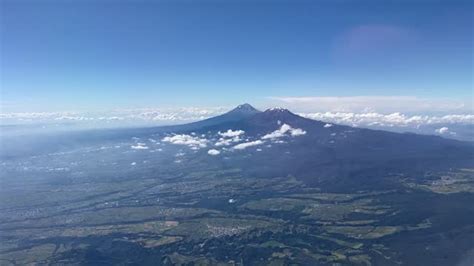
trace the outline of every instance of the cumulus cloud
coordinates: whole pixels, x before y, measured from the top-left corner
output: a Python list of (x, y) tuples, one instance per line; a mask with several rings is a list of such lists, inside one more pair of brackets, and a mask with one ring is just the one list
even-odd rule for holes
[(235, 143), (241, 141), (241, 139), (240, 137), (246, 132), (242, 130), (236, 130), (234, 131), (230, 129), (228, 131), (222, 132), (219, 131), (218, 134), (222, 137), (214, 144), (217, 146), (227, 146), (233, 143)]
[(281, 128), (276, 130), (271, 133), (267, 134), (262, 137), (262, 139), (268, 139), (279, 138), (285, 136), (285, 132), (286, 134), (291, 128), (292, 127), (286, 124), (284, 124), (280, 127)]
[(435, 132), (442, 135), (445, 134), (451, 133), (449, 132), (449, 128), (447, 127), (442, 127), (437, 129), (436, 128)]
[(222, 132), (219, 131), (218, 134), (223, 137), (234, 137), (242, 135), (246, 132), (242, 130), (236, 130), (234, 131), (230, 129), (226, 130), (228, 131)]
[(145, 143), (137, 143), (136, 145), (132, 145), (131, 148), (131, 149), (140, 150), (146, 150), (150, 148), (148, 147), (147, 147)]
[(210, 149), (209, 151), (208, 149), (208, 154), (211, 155), (216, 156), (214, 155), (219, 155), (220, 153), (220, 151), (215, 149)]
[(260, 140), (254, 140), (256, 141), (247, 142), (238, 144), (233, 147), (233, 149), (240, 150), (246, 149), (246, 148), (263, 144), (264, 142)]
[(294, 128), (296, 129), (291, 129), (290, 132), (291, 136), (296, 136), (305, 135), (306, 133), (307, 132), (299, 128)]
[(287, 124), (283, 124), (280, 128), (268, 134), (264, 135), (261, 139), (273, 139), (280, 138), (282, 137), (291, 135), (292, 136), (298, 136), (306, 134), (306, 131), (303, 130), (298, 128), (293, 128), (289, 125)]
[(207, 139), (201, 138), (195, 136), (183, 134), (179, 134), (171, 136), (167, 136), (162, 139), (163, 142), (167, 142), (178, 145), (184, 145), (188, 146), (193, 149), (196, 149), (203, 148), (207, 147)]
[(332, 124), (326, 123), (324, 126), (324, 128), (329, 128), (333, 126)]
[[(233, 149), (240, 150), (246, 149), (246, 148), (254, 146), (261, 145), (265, 143), (265, 140), (271, 140), (275, 143), (286, 143), (283, 141), (279, 140), (279, 138), (292, 136), (294, 137), (306, 134), (306, 133), (307, 132), (302, 129), (298, 128), (294, 128), (287, 124), (282, 124), (280, 128), (270, 133), (263, 136), (262, 136), (260, 140), (250, 141), (243, 143), (238, 144), (233, 147)], [(261, 151), (261, 149), (257, 149), (257, 151)], [(268, 145), (269, 148), (272, 145)]]
[(220, 138), (215, 144), (215, 146), (226, 146), (230, 145), (233, 141), (233, 139), (228, 139)]

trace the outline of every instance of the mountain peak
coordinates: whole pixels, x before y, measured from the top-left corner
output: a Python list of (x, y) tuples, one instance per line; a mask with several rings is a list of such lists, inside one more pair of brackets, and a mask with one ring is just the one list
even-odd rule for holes
[(226, 113), (213, 117), (203, 120), (183, 125), (183, 128), (187, 130), (195, 130), (201, 128), (216, 126), (227, 123), (234, 122), (247, 118), (251, 117), (261, 112), (249, 104), (245, 103), (240, 105)]
[(255, 113), (260, 112), (251, 105), (247, 103), (243, 103), (245, 104), (238, 105), (237, 107), (230, 111), (231, 112), (248, 113)]
[(287, 109), (279, 107), (275, 107), (277, 108), (271, 108), (266, 110), (262, 113), (262, 117), (265, 117), (265, 119), (272, 120), (280, 120), (284, 122), (284, 121), (298, 119), (303, 119), (303, 118), (293, 113)]

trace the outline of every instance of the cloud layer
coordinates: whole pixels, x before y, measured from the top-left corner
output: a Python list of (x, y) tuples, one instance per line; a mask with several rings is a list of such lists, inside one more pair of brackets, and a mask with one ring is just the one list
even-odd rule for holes
[[(354, 97), (272, 97), (266, 105), (285, 107), (307, 118), (324, 121), (329, 124), (333, 123), (354, 126), (400, 131), (408, 131), (425, 134), (438, 134), (443, 136), (469, 140), (473, 138), (470, 126), (474, 125), (474, 114), (471, 102), (458, 100), (426, 99), (416, 97), (398, 96), (358, 96)], [(161, 125), (166, 124), (177, 124), (200, 120), (221, 114), (233, 108), (231, 107), (211, 107), (207, 108), (188, 107), (184, 108), (154, 108), (120, 109), (95, 113), (85, 112), (34, 112), (0, 113), (0, 125), (12, 125), (16, 124), (41, 125), (27, 129), (29, 133), (40, 130), (58, 130), (62, 129), (116, 127)], [(218, 138), (212, 141), (218, 146), (227, 146), (234, 145), (244, 140), (245, 131), (230, 129), (224, 132), (219, 132)], [(435, 130), (448, 126), (450, 134), (444, 134)], [(9, 127), (11, 133), (3, 132), (5, 134), (15, 134), (20, 128)], [(425, 128), (424, 132), (419, 130)], [(294, 134), (299, 134), (296, 130)]]
[(157, 124), (162, 123), (176, 123), (200, 120), (221, 114), (230, 108), (220, 107), (199, 108), (195, 107), (187, 107), (185, 108), (148, 108), (126, 109), (118, 109), (100, 112), (16, 112), (0, 113), (0, 123), (5, 124), (30, 123), (53, 123), (70, 122), (107, 123), (153, 123)]
[(388, 114), (384, 114), (373, 112), (362, 113), (344, 112), (318, 112), (314, 113), (300, 113), (301, 116), (313, 119), (340, 124), (344, 124), (354, 126), (375, 126), (398, 127), (415, 127), (423, 125), (448, 124), (474, 124), (474, 115), (470, 114), (434, 116), (422, 115), (414, 115), (410, 116), (397, 112)]
[(275, 104), (290, 108), (294, 107), (300, 112), (345, 112), (366, 113), (370, 112), (389, 113), (397, 112), (414, 113), (453, 112), (460, 113), (458, 112), (472, 113), (473, 103), (468, 101), (444, 99), (428, 99), (410, 96), (354, 96), (350, 97), (270, 97), (269, 100)]

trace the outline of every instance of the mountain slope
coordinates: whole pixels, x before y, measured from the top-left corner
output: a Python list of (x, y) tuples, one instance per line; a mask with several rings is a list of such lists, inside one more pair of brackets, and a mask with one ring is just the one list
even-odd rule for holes
[[(194, 129), (197, 133), (208, 132), (215, 133), (230, 130), (240, 130), (245, 131), (242, 140), (225, 147), (213, 147), (222, 150), (232, 161), (229, 165), (242, 166), (249, 176), (275, 176), (294, 175), (310, 183), (327, 184), (333, 186), (337, 183), (343, 187), (351, 183), (354, 188), (362, 185), (375, 186), (376, 182), (381, 182), (381, 176), (401, 173), (416, 176), (420, 176), (429, 171), (437, 171), (443, 169), (473, 166), (472, 160), (474, 152), (473, 144), (434, 136), (395, 133), (391, 132), (350, 127), (326, 123), (301, 117), (285, 109), (273, 108), (237, 121), (230, 121)], [(297, 129), (305, 133), (295, 137), (287, 133), (281, 134), (283, 128)], [(242, 150), (231, 147), (242, 147), (242, 143), (248, 147)]]
[(194, 130), (201, 131), (206, 128), (216, 126), (222, 125), (239, 121), (253, 116), (261, 112), (249, 104), (245, 103), (245, 104), (240, 105), (228, 112), (218, 116), (213, 117), (203, 120), (186, 124), (173, 126), (167, 126), (154, 128), (155, 130), (178, 131), (189, 131)]

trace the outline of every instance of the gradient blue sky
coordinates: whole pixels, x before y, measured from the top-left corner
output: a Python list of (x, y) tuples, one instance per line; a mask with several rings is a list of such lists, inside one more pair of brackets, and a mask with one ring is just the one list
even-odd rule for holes
[(3, 111), (35, 111), (181, 105), (179, 106), (231, 105), (243, 102), (259, 102), (274, 96), (410, 96), (439, 99), (472, 99), (473, 51), (473, 4), (469, 1), (356, 1), (153, 1), (9, 1), (1, 0), (1, 97)]

